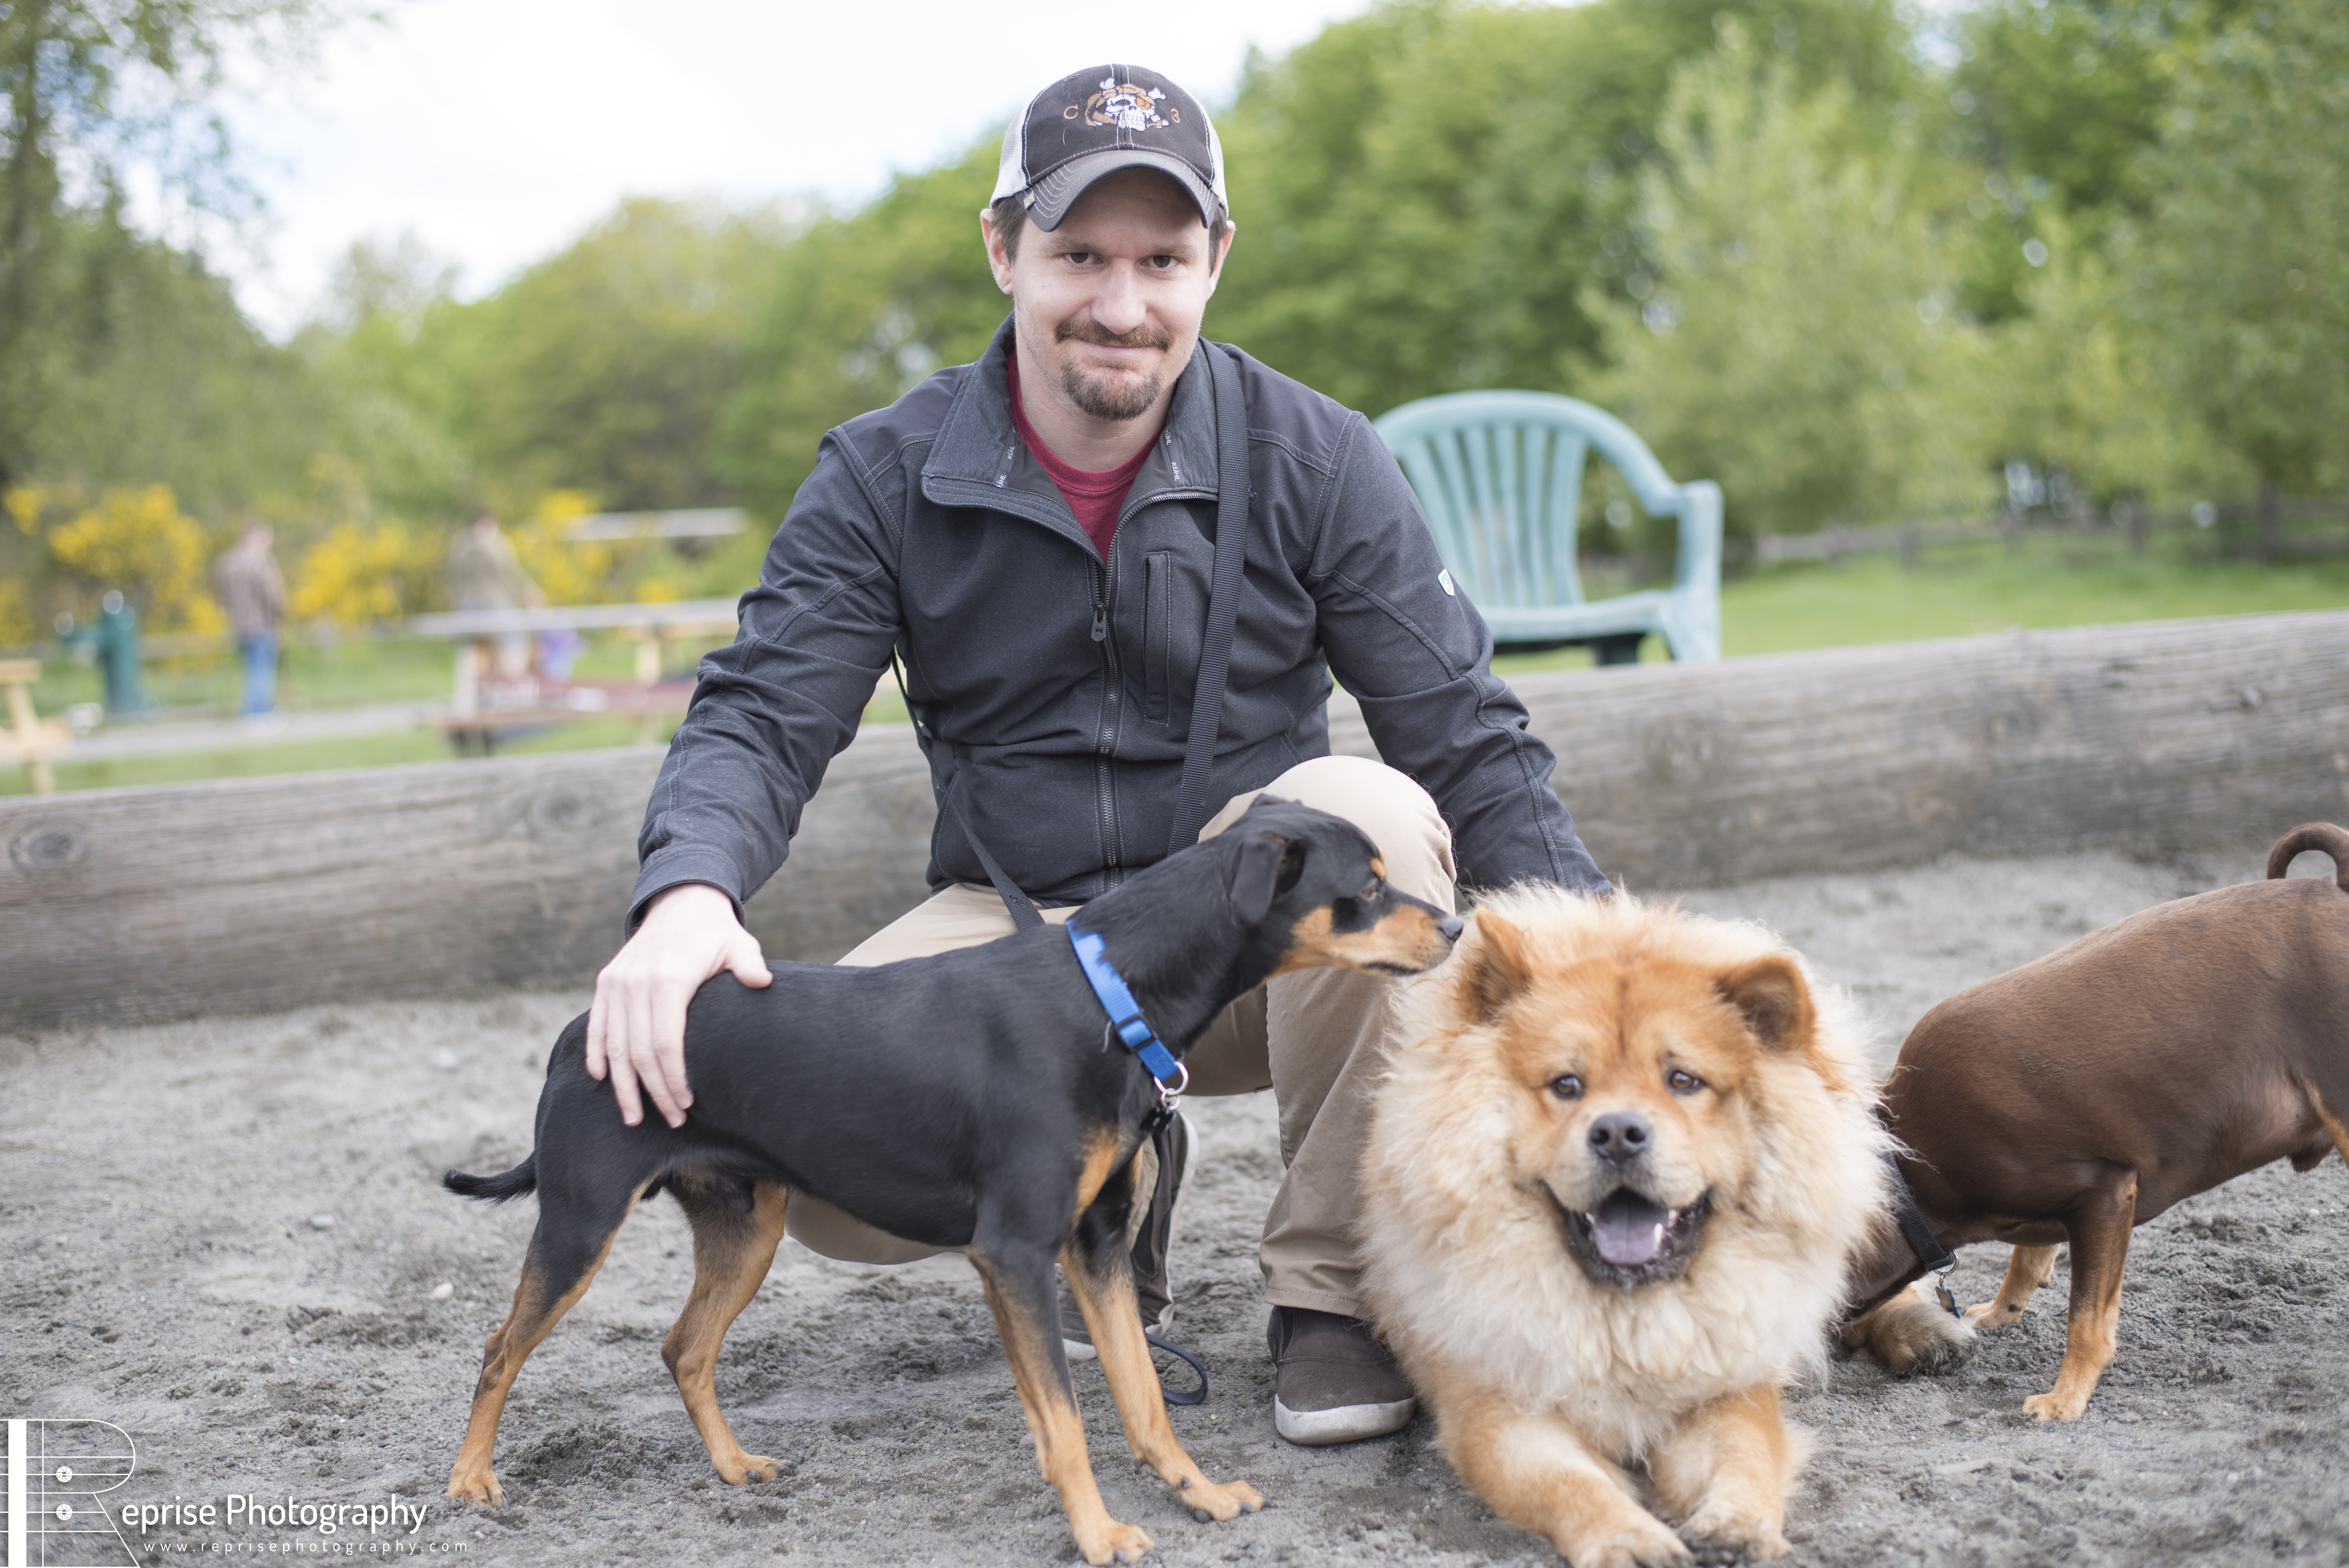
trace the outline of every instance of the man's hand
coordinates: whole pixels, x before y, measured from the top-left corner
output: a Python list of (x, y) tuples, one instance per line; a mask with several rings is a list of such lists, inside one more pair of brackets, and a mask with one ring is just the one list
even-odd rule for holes
[(638, 1084), (671, 1127), (680, 1126), (692, 1101), (684, 1062), (683, 1039), (688, 1005), (704, 982), (728, 970), (746, 987), (765, 988), (772, 980), (758, 942), (739, 923), (729, 895), (708, 884), (684, 882), (656, 896), (636, 932), (599, 975), (589, 1017), (585, 1066), (594, 1078), (609, 1078), (625, 1122), (633, 1127), (643, 1119)]

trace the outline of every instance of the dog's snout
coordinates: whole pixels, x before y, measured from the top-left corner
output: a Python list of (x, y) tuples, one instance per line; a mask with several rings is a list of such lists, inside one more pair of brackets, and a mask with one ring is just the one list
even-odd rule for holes
[(1599, 1159), (1617, 1163), (1626, 1162), (1646, 1153), (1651, 1144), (1651, 1127), (1644, 1118), (1633, 1112), (1616, 1112), (1600, 1117), (1592, 1123), (1588, 1136), (1591, 1150)]
[(1456, 914), (1444, 915), (1435, 923), (1438, 933), (1448, 942), (1456, 942), (1464, 929), (1464, 920)]

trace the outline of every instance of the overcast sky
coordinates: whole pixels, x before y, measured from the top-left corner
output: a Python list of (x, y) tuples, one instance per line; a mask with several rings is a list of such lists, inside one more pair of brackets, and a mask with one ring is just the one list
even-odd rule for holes
[[(386, 23), (348, 25), (331, 39), (310, 74), (285, 74), (233, 119), (249, 171), (269, 204), (244, 244), (215, 252), (251, 314), (273, 333), (290, 331), (317, 303), (333, 263), (355, 239), (409, 232), (460, 264), (460, 293), (477, 296), (567, 242), (626, 194), (712, 195), (740, 204), (807, 191), (850, 202), (877, 191), (893, 170), (921, 168), (957, 151), (1057, 76), (1102, 60), (1151, 65), (1214, 106), (1229, 98), (1250, 44), (1277, 55), (1368, 0), (1186, 0), (1172, 5), (913, 0), (817, 5), (784, 0), (389, 0)], [(1235, 211), (1245, 216), (1245, 179), (1234, 182)]]

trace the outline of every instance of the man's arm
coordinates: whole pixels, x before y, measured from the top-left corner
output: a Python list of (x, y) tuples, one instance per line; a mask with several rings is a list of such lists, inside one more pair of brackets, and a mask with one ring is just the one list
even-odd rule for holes
[(1609, 887), (1550, 784), (1556, 756), (1529, 728), (1526, 709), (1489, 668), (1493, 643), (1482, 617), (1449, 581), (1417, 500), (1396, 463), (1366, 420), (1355, 416), (1323, 510), (1307, 577), (1317, 602), (1321, 639), (1338, 679), (1358, 699), (1382, 758), (1427, 788), (1452, 826), (1463, 882), (1494, 888), (1529, 879), (1599, 892)]
[(740, 924), (740, 907), (783, 862), (804, 806), (819, 786), (831, 759), (852, 740), (898, 633), (899, 614), (893, 564), (897, 552), (880, 503), (835, 438), (826, 438), (818, 463), (775, 534), (757, 586), (742, 598), (736, 642), (705, 658), (690, 710), (672, 741), (647, 807), (626, 944), (599, 976), (589, 1024), (587, 1068), (595, 1077), (609, 1071), (625, 1121), (640, 1120), (638, 1085), (673, 1127), (692, 1101), (682, 1055), (686, 1006), (701, 984), (724, 970), (756, 988), (770, 976), (757, 943)]

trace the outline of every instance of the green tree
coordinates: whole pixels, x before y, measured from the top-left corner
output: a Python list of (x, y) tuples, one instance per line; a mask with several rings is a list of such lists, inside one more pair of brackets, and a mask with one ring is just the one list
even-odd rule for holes
[(22, 478), (78, 482), (87, 487), (164, 482), (198, 514), (219, 516), (297, 478), (323, 428), (298, 362), (258, 334), (241, 314), (225, 283), (192, 254), (128, 230), (111, 207), (61, 215), (47, 225), (42, 242), (54, 268), (39, 321), (14, 335), (0, 379), (0, 400), (7, 404), (5, 470)]
[(2331, 490), (2349, 481), (2349, 12), (2333, 0), (2267, 0), (2184, 59), (2158, 140), (2142, 163), (2150, 215), (2123, 253), (2135, 263), (2133, 301), (2141, 326), (2159, 346), (2175, 406), (2190, 410), (2255, 473), (2265, 492)]
[(0, 482), (64, 463), (87, 464), (93, 478), (131, 477), (157, 439), (205, 444), (216, 430), (127, 442), (123, 451), (102, 451), (103, 431), (71, 425), (62, 409), (88, 405), (92, 382), (107, 382), (115, 393), (188, 369), (182, 351), (199, 347), (182, 334), (142, 376), (121, 374), (142, 353), (143, 333), (191, 304), (201, 323), (192, 331), (223, 351), (226, 371), (253, 359), (250, 330), (241, 344), (216, 305), (217, 287), (127, 232), (119, 218), (124, 177), (134, 162), (155, 173), (167, 193), (198, 207), (232, 212), (244, 204), (222, 122), (211, 108), (232, 53), (267, 57), (305, 42), (333, 14), (324, 0), (14, 0), (0, 9)]
[(743, 339), (785, 247), (786, 231), (771, 212), (737, 214), (671, 201), (633, 199), (563, 253), (529, 269), (483, 304), (470, 398), (471, 449), (481, 475), (516, 506), (556, 487), (584, 490), (607, 508), (647, 509), (709, 504), (726, 499), (728, 486), (715, 467), (713, 445), (721, 408), (743, 376)]
[(1009, 309), (987, 268), (978, 222), (996, 174), (999, 139), (990, 135), (945, 168), (896, 178), (878, 201), (856, 212), (813, 223), (780, 259), (745, 351), (752, 366), (725, 412), (721, 465), (747, 505), (778, 517), (812, 466), (823, 433), (849, 418), (892, 401), (938, 367), (976, 358)]
[(1597, 304), (1611, 365), (1591, 389), (1646, 438), (1672, 473), (1720, 481), (1733, 529), (1805, 531), (1830, 520), (1857, 521), (1978, 509), (1983, 499), (1982, 434), (1969, 418), (1986, 352), (1981, 333), (1957, 316), (1946, 227), (1923, 199), (1931, 182), (1913, 133), (1886, 138), (1840, 84), (1805, 93), (1785, 65), (1764, 65), (1734, 28), (1721, 51), (1678, 74), (1658, 137), (1667, 160), (1641, 177), (1641, 218), (1661, 279), (1644, 306)]
[(1992, 0), (1953, 18), (1960, 57), (1937, 111), (1951, 152), (1978, 164), (1965, 195), (1977, 223), (1969, 246), (1964, 305), (1978, 319), (2000, 320), (2026, 314), (2034, 276), (2023, 247), (2034, 237), (2048, 242), (2040, 214), (2052, 213), (2073, 243), (2105, 251), (2114, 240), (2116, 224), (2145, 217), (2150, 195), (2142, 169), (2144, 150), (2155, 142), (2179, 66), (2243, 0), (2187, 0), (2163, 5), (2137, 0)]
[(1653, 270), (1636, 245), (1639, 172), (1658, 159), (1657, 123), (1674, 67), (1712, 50), (1717, 16), (1744, 17), (1801, 82), (1847, 81), (1875, 102), (1906, 78), (1908, 34), (1893, 6), (1876, 0), (1606, 0), (1578, 7), (1486, 8), (1420, 0), (1334, 26), (1278, 61), (1254, 61), (1223, 127), (1240, 234), (1207, 327), (1338, 399), (1374, 413), (1413, 397), (1485, 385), (1572, 390), (1601, 346), (1588, 283), (1638, 296), (1652, 290)]

